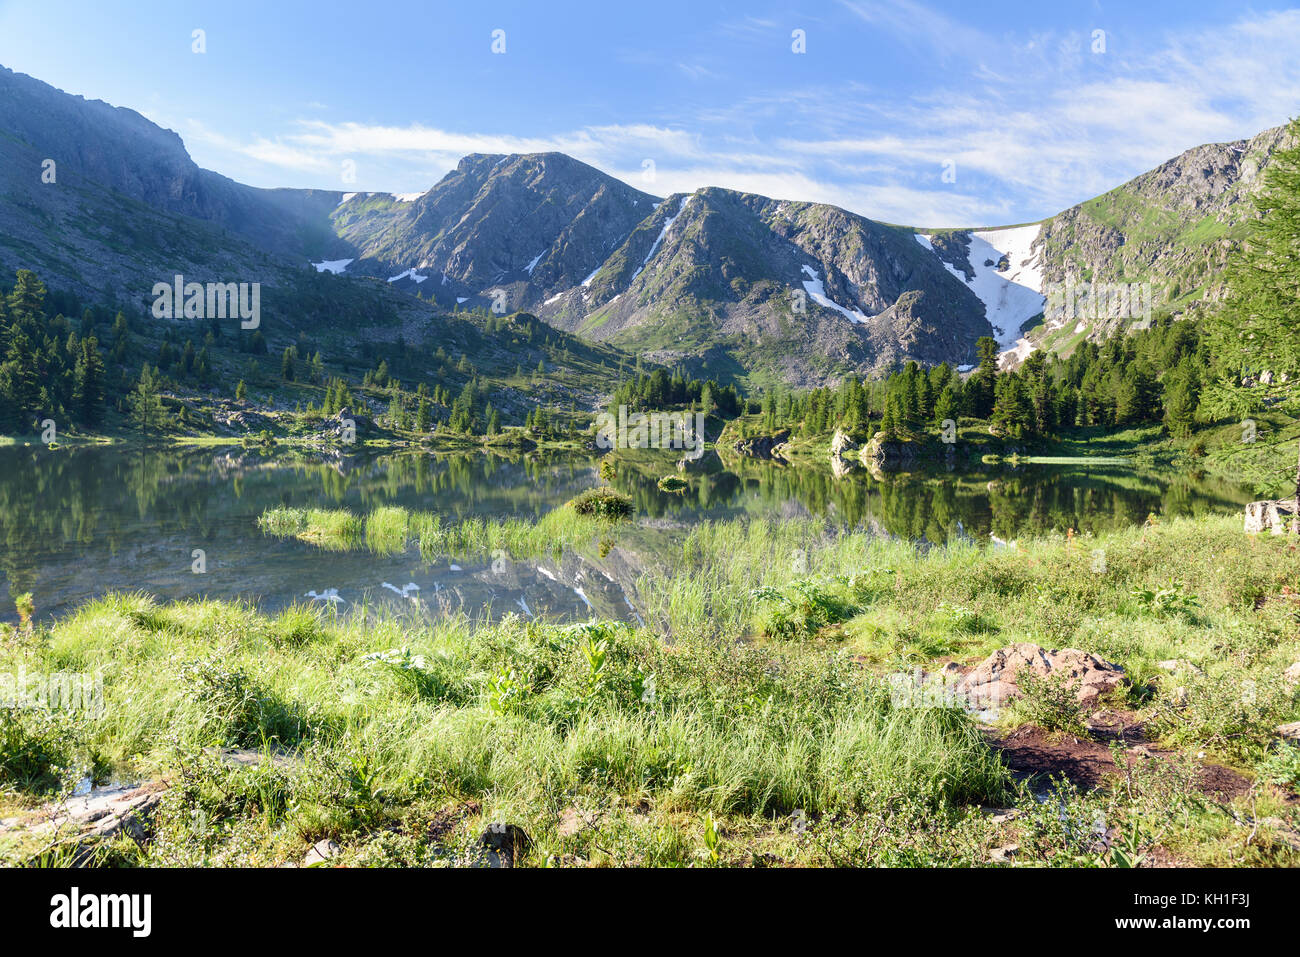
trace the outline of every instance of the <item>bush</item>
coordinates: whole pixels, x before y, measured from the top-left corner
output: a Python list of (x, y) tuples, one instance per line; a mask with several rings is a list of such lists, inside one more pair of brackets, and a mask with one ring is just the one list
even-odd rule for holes
[(634, 508), (631, 498), (608, 488), (600, 488), (586, 491), (571, 501), (575, 514), (613, 521), (629, 518), (633, 514)]
[(1062, 675), (1039, 676), (1027, 668), (1023, 668), (1017, 673), (1016, 682), (1022, 693), (1016, 704), (1016, 710), (1025, 720), (1033, 723), (1045, 731), (1086, 737), (1087, 732), (1083, 722), (1084, 709)]
[(41, 708), (0, 708), (0, 783), (27, 790), (38, 791), (55, 789), (75, 778), (75, 737), (70, 721), (65, 717)]

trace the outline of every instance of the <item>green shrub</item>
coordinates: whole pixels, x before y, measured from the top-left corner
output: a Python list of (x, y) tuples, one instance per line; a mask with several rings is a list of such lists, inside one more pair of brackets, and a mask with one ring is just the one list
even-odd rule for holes
[(1036, 674), (1028, 668), (1023, 668), (1017, 673), (1016, 682), (1022, 693), (1015, 703), (1015, 708), (1018, 715), (1048, 732), (1084, 736), (1088, 735), (1084, 726), (1084, 709), (1073, 690), (1062, 675), (1052, 674), (1045, 677)]
[(43, 708), (2, 708), (0, 712), (0, 784), (31, 791), (55, 790), (76, 778), (75, 762), (76, 740), (73, 723), (69, 717)]
[(601, 488), (585, 491), (570, 502), (575, 514), (613, 521), (629, 518), (634, 512), (632, 498), (608, 488)]

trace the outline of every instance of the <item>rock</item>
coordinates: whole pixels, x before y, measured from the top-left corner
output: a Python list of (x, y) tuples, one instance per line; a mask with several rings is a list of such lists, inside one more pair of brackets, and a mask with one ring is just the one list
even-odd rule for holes
[(845, 453), (853, 451), (857, 449), (857, 445), (848, 434), (841, 430), (837, 429), (834, 434), (831, 444), (831, 452), (832, 456), (839, 456)]
[(980, 811), (989, 817), (990, 822), (996, 824), (1002, 824), (1016, 819), (1020, 816), (1018, 809), (1012, 808), (1001, 808), (985, 807), (981, 806)]
[(860, 453), (860, 460), (865, 467), (874, 472), (888, 472), (905, 471), (914, 466), (921, 453), (919, 443), (884, 438), (884, 433), (877, 433), (863, 447)]
[(1033, 643), (1025, 642), (998, 650), (957, 683), (957, 691), (978, 707), (1000, 706), (1019, 696), (1021, 692), (1015, 678), (1026, 667), (1041, 678), (1059, 674), (1075, 692), (1077, 700), (1084, 708), (1094, 708), (1099, 698), (1122, 684), (1125, 675), (1122, 668), (1083, 651), (1068, 649), (1048, 651)]
[(304, 858), (303, 866), (311, 866), (325, 863), (339, 853), (341, 847), (331, 839), (323, 839), (311, 847)]
[(1300, 741), (1300, 721), (1280, 725), (1274, 730), (1283, 738), (1290, 741)]
[(483, 831), (478, 840), (479, 846), (486, 852), (490, 868), (510, 868), (515, 866), (527, 852), (532, 843), (522, 828), (512, 824), (493, 823)]
[(995, 863), (1004, 863), (1014, 858), (1019, 850), (1019, 846), (1015, 844), (1011, 844), (998, 848), (992, 850), (990, 860)]
[(364, 415), (354, 413), (346, 408), (342, 408), (333, 416), (322, 421), (321, 429), (326, 436), (339, 441), (345, 441), (350, 437), (354, 439), (363, 435), (373, 428), (373, 421)]
[(789, 430), (782, 430), (774, 435), (766, 436), (758, 436), (740, 440), (734, 443), (733, 448), (737, 454), (766, 459), (781, 458), (779, 448), (787, 443), (790, 435)]
[(1296, 499), (1287, 500), (1269, 500), (1253, 502), (1246, 505), (1244, 531), (1253, 534), (1268, 530), (1274, 535), (1280, 535), (1294, 530), (1297, 519)]
[(562, 812), (557, 830), (558, 834), (562, 837), (568, 837), (576, 835), (585, 829), (595, 827), (597, 819), (597, 815), (587, 814), (571, 806)]
[(1289, 684), (1300, 684), (1300, 661), (1296, 661), (1283, 672), (1283, 679)]
[(1156, 666), (1162, 670), (1172, 673), (1175, 673), (1181, 670), (1186, 670), (1198, 675), (1204, 675), (1204, 670), (1187, 661), (1179, 659), (1171, 659), (1156, 662)]
[(47, 805), (32, 814), (0, 821), (0, 839), (30, 834), (45, 843), (53, 839), (72, 848), (71, 865), (79, 867), (88, 863), (98, 842), (124, 834), (142, 845), (149, 839), (152, 829), (152, 816), (168, 787), (165, 779), (141, 785), (123, 785), (94, 788), (60, 802)]

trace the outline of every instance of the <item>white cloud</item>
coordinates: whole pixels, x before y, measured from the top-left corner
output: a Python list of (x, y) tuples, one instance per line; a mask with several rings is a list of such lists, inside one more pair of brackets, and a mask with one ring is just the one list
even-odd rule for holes
[[(266, 185), (283, 183), (285, 170), (325, 187), (392, 192), (423, 192), (468, 153), (564, 152), (658, 195), (716, 185), (780, 198), (828, 202), (886, 221), (927, 225), (988, 225), (1039, 219), (1106, 190), (1199, 143), (1243, 138), (1289, 119), (1300, 103), (1300, 10), (1246, 16), (1225, 28), (1145, 39), (1141, 47), (1111, 35), (1106, 55), (1091, 54), (1088, 36), (1078, 33), (999, 34), (967, 26), (912, 0), (846, 0), (842, 6), (857, 20), (913, 46), (927, 46), (948, 64), (935, 72), (934, 89), (900, 99), (895, 92), (865, 88), (855, 81), (777, 91), (655, 122), (593, 125), (536, 136), (449, 130), (421, 123), (383, 125), (304, 118), (279, 133), (238, 142), (192, 124), (187, 138), (207, 144)], [(749, 18), (721, 27), (724, 33), (765, 37), (785, 29), (774, 22)], [(705, 83), (719, 67), (682, 60), (676, 69)], [(336, 179), (344, 160), (357, 163), (357, 183), (345, 186)], [(654, 160), (657, 176), (652, 184), (641, 176), (643, 159)], [(945, 183), (941, 175), (946, 163), (955, 164), (956, 183)]]

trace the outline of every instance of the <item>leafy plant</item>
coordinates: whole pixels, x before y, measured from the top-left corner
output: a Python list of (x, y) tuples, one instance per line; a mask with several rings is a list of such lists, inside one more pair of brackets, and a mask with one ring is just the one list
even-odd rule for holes
[(505, 715), (521, 700), (524, 688), (515, 669), (503, 669), (491, 678), (488, 683), (488, 706), (490, 710), (499, 715)]
[(33, 595), (30, 591), (17, 595), (14, 599), (17, 613), (23, 628), (30, 628), (34, 611), (34, 602)]
[(1087, 732), (1084, 726), (1084, 709), (1062, 675), (1058, 674), (1040, 676), (1026, 667), (1017, 672), (1016, 682), (1022, 693), (1016, 704), (1016, 712), (1045, 731), (1086, 737)]
[(1151, 588), (1143, 586), (1134, 587), (1130, 593), (1141, 607), (1160, 615), (1168, 615), (1176, 612), (1189, 611), (1200, 606), (1200, 601), (1195, 595), (1184, 592), (1185, 585), (1180, 579), (1171, 578), (1166, 586), (1158, 588)]
[(711, 865), (717, 865), (720, 860), (720, 837), (714, 817), (710, 812), (706, 820), (703, 835), (705, 847), (706, 858)]

